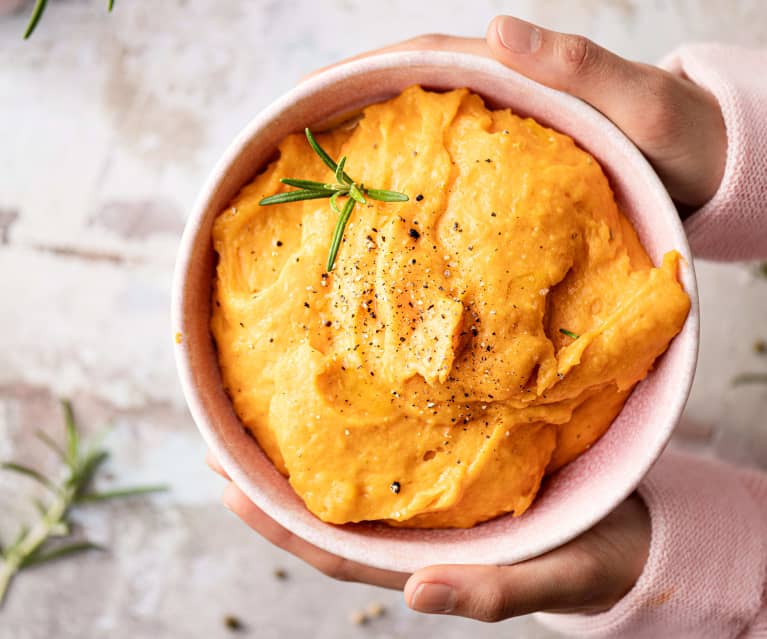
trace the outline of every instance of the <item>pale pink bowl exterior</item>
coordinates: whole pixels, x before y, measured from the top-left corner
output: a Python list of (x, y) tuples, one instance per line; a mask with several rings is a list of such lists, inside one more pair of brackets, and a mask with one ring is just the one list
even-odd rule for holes
[[(194, 419), (208, 445), (233, 480), (266, 514), (300, 537), (332, 553), (379, 568), (408, 572), (433, 563), (513, 563), (544, 553), (572, 539), (600, 520), (634, 490), (663, 450), (683, 410), (693, 378), (697, 355), (699, 321), (696, 282), (688, 243), (672, 202), (649, 164), (628, 139), (602, 115), (579, 100), (530, 81), (490, 59), (460, 53), (419, 51), (391, 53), (347, 63), (308, 79), (256, 116), (232, 143), (205, 184), (186, 227), (178, 256), (173, 289), (173, 327), (183, 338), (176, 346), (176, 358), (183, 390)], [(283, 136), (332, 117), (390, 97), (414, 83), (441, 90), (465, 86), (484, 96), (491, 107), (507, 106), (570, 135), (605, 166), (622, 208), (631, 219), (652, 259), (658, 264), (666, 251), (676, 249), (683, 255), (682, 280), (693, 304), (686, 324), (650, 376), (639, 385), (606, 435), (583, 455), (548, 480), (531, 509), (520, 518), (505, 516), (470, 529), (418, 530), (367, 524), (339, 526), (326, 524), (311, 514), (241, 425), (222, 386), (208, 325), (213, 254), (210, 239), (211, 224), (219, 211), (261, 170)]]

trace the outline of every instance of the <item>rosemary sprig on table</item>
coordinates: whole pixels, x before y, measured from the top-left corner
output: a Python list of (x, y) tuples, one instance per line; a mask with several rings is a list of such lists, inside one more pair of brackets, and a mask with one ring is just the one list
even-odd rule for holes
[[(47, 0), (37, 0), (33, 9), (33, 11), (24, 34), (24, 39), (28, 39), (32, 35), (44, 12), (47, 5)], [(114, 5), (114, 0), (108, 0), (108, 11), (112, 12)]]
[(71, 405), (68, 401), (62, 401), (66, 435), (66, 444), (63, 448), (41, 430), (36, 433), (37, 437), (58, 455), (66, 470), (62, 479), (58, 481), (45, 476), (37, 470), (16, 462), (0, 462), (0, 468), (28, 477), (45, 487), (51, 494), (51, 500), (46, 503), (36, 499), (32, 501), (39, 514), (39, 519), (30, 527), (22, 525), (15, 540), (6, 547), (0, 546), (0, 605), (12, 579), (20, 570), (88, 550), (98, 549), (103, 550), (101, 546), (86, 540), (64, 540), (57, 543), (50, 543), (52, 537), (70, 537), (69, 511), (75, 505), (166, 490), (166, 486), (157, 485), (126, 488), (103, 492), (93, 491), (90, 486), (96, 473), (109, 455), (104, 449), (90, 447), (86, 450), (77, 430)]
[[(279, 180), (284, 184), (295, 187), (299, 190), (276, 194), (262, 199), (259, 204), (263, 206), (312, 199), (329, 198), (331, 208), (338, 214), (338, 219), (333, 233), (326, 266), (327, 273), (332, 271), (345, 229), (356, 203), (366, 204), (365, 196), (375, 200), (387, 202), (403, 202), (409, 199), (406, 194), (395, 191), (367, 188), (363, 184), (355, 182), (345, 171), (346, 155), (337, 164), (319, 144), (314, 137), (309, 128), (305, 128), (305, 134), (310, 145), (315, 152), (334, 173), (335, 183), (325, 183), (303, 179), (283, 178)], [(338, 197), (348, 197), (342, 209), (338, 206)]]
[(736, 376), (732, 381), (733, 386), (736, 386), (752, 384), (767, 384), (767, 373), (743, 373)]

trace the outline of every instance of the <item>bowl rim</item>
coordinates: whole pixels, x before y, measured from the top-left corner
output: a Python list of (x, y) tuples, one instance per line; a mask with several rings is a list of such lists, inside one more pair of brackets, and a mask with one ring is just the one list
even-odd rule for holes
[[(641, 171), (641, 179), (665, 203), (663, 214), (674, 213), (671, 223), (675, 231), (674, 242), (686, 265), (681, 277), (691, 302), (689, 314), (676, 340), (685, 332), (687, 339), (694, 342), (686, 358), (677, 392), (665, 411), (669, 418), (664, 429), (658, 428), (654, 439), (639, 463), (628, 468), (623, 490), (617, 490), (586, 518), (540, 538), (522, 552), (500, 546), (482, 558), (482, 563), (493, 564), (514, 563), (540, 555), (564, 544), (591, 528), (633, 492), (664, 450), (682, 413), (690, 391), (697, 361), (699, 342), (699, 316), (697, 282), (690, 249), (683, 227), (670, 196), (645, 157), (619, 128), (590, 105), (570, 95), (542, 85), (512, 70), (493, 59), (474, 54), (424, 49), (388, 52), (355, 59), (321, 71), (300, 83), (257, 113), (236, 136), (216, 163), (202, 187), (187, 221), (179, 247), (173, 276), (171, 316), (174, 334), (186, 336), (186, 276), (196, 247), (200, 241), (210, 242), (210, 237), (202, 237), (199, 228), (222, 181), (248, 143), (270, 122), (300, 97), (321, 94), (324, 88), (338, 81), (394, 68), (424, 66), (479, 71), (523, 85), (565, 109), (578, 110), (581, 117), (599, 121), (597, 125), (618, 142), (633, 161), (632, 169)], [(324, 550), (353, 561), (388, 570), (412, 570), (425, 564), (418, 559), (394, 561), (384, 553), (371, 552), (367, 544), (356, 544), (338, 540), (337, 536), (324, 534), (318, 528), (344, 528), (316, 520), (321, 526), (304, 526), (292, 519), (280, 505), (267, 497), (262, 489), (240, 466), (224, 443), (207, 409), (207, 399), (194, 382), (192, 357), (188, 348), (176, 340), (175, 359), (184, 396), (193, 418), (206, 443), (230, 477), (261, 510), (296, 536)], [(378, 101), (372, 97), (368, 104)]]

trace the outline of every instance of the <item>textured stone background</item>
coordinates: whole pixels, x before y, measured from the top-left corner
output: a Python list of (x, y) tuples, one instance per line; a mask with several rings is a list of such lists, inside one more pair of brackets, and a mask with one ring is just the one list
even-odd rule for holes
[[(228, 636), (222, 620), (229, 613), (242, 619), (251, 637), (384, 638), (429, 637), (552, 637), (528, 618), (492, 627), (449, 618), (427, 618), (407, 611), (398, 593), (332, 582), (260, 540), (217, 503), (221, 482), (203, 467), (203, 446), (185, 408), (174, 372), (168, 316), (170, 279), (177, 242), (195, 194), (218, 155), (252, 115), (314, 68), (360, 51), (425, 32), (479, 35), (493, 13), (511, 12), (554, 28), (582, 32), (623, 54), (651, 62), (682, 41), (708, 39), (767, 46), (767, 4), (761, 1), (626, 0), (428, 1), (295, 0), (291, 1), (118, 0), (113, 15), (105, 13), (106, 0), (54, 0), (30, 42), (20, 40), (31, 4), (0, 21), (0, 459), (14, 457), (53, 469), (54, 462), (31, 435), (35, 427), (60, 435), (57, 396), (72, 396), (84, 427), (93, 432), (110, 422), (108, 484), (162, 480), (173, 485), (168, 495), (77, 512), (77, 520), (90, 536), (112, 550), (30, 571), (17, 580), (0, 615), (1, 639), (187, 638)], [(756, 278), (754, 265), (700, 265), (703, 322), (700, 366), (686, 421), (676, 437), (683, 444), (739, 462), (767, 466), (767, 387), (731, 388), (730, 379), (743, 370), (767, 370), (767, 360), (753, 353), (754, 340), (767, 337), (767, 281)], [(35, 487), (0, 473), (0, 535), (11, 535), (11, 523), (31, 514), (23, 497)], [(387, 614), (363, 628), (349, 623), (348, 614), (372, 601), (385, 603)], [(286, 581), (273, 578), (278, 566), (288, 571)]]

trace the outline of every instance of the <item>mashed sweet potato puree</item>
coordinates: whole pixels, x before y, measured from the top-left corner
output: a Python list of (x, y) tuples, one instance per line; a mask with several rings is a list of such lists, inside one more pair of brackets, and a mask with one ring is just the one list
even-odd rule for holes
[(332, 182), (332, 176), (299, 133), (282, 141), (279, 156), (216, 218), (212, 238), (218, 258), (211, 325), (224, 382), (239, 417), (313, 513), (330, 523), (384, 520), (396, 525), (427, 527), (468, 527), (506, 512), (520, 515), (531, 505), (543, 477), (580, 455), (604, 433), (629, 395), (684, 324), (690, 303), (677, 278), (678, 255), (672, 251), (655, 269), (628, 221), (620, 212), (600, 165), (566, 136), (504, 110), (491, 111), (468, 89), (435, 94), (413, 86), (394, 99), (368, 107), (354, 128), (340, 128), (318, 137), (333, 159), (348, 155), (347, 170), (359, 183), (409, 194), (409, 202), (356, 205), (331, 274), (324, 271), (336, 217), (325, 199), (259, 207), (260, 198), (289, 189), (278, 181), (285, 176)]

